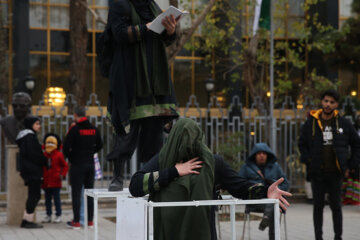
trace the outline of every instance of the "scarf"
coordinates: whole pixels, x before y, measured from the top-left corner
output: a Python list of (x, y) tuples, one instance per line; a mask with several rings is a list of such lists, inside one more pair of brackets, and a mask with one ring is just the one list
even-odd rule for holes
[[(144, 39), (135, 45), (135, 97), (160, 96), (165, 96), (171, 94), (169, 77), (169, 71), (166, 52), (165, 46), (163, 42), (158, 34), (152, 33), (152, 49), (153, 55), (152, 59), (153, 65), (152, 64), (153, 69), (151, 79), (148, 75), (148, 70), (146, 52), (146, 45)], [(129, 1), (131, 9), (132, 25), (135, 26), (141, 24), (141, 20), (139, 15), (134, 6), (132, 1)], [(155, 16), (159, 15), (161, 11), (156, 5), (154, 1), (150, 1), (149, 6), (153, 15)], [(153, 89), (151, 89), (150, 78), (152, 82)]]
[[(171, 167), (181, 161), (185, 162), (195, 157), (199, 157), (199, 160), (203, 161), (201, 169), (197, 169), (200, 173), (200, 175), (193, 174), (177, 178), (166, 187), (152, 196), (152, 200), (161, 202), (203, 200), (211, 200), (213, 197), (214, 173), (215, 161), (213, 155), (206, 145), (202, 131), (194, 121), (190, 119), (180, 119), (174, 126), (170, 133), (166, 143), (161, 150), (159, 156), (159, 168), (162, 169)], [(211, 206), (203, 206), (201, 207), (175, 207), (155, 208), (154, 215), (155, 239), (162, 240), (168, 239), (177, 240), (206, 240), (211, 239), (210, 220)]]

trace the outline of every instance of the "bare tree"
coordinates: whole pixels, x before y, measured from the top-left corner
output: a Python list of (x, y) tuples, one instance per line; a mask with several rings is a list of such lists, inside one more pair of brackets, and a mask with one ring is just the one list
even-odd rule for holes
[[(173, 62), (175, 59), (176, 55), (180, 52), (184, 45), (191, 37), (197, 28), (204, 20), (206, 16), (211, 10), (216, 1), (217, 0), (210, 0), (206, 5), (202, 11), (198, 16), (192, 23), (192, 25), (187, 29), (183, 29), (185, 30), (181, 31), (177, 28), (177, 38), (174, 44), (169, 47), (168, 48), (168, 60), (169, 64)], [(173, 2), (177, 2), (177, 0), (169, 0), (171, 5), (172, 3)]]
[(88, 31), (86, 21), (86, 16), (87, 10), (86, 6), (87, 2), (86, 0), (70, 0), (70, 45), (70, 91), (74, 94), (77, 101), (81, 106), (84, 106), (86, 102), (85, 90), (86, 86), (87, 75), (86, 71), (87, 63), (87, 57), (86, 55), (87, 51)]

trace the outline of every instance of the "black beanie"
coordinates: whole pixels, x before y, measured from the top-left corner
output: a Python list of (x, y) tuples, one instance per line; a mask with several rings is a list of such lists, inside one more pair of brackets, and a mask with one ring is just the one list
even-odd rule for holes
[(24, 125), (26, 129), (30, 129), (33, 130), (32, 125), (33, 127), (33, 125), (36, 121), (40, 121), (40, 118), (33, 116), (27, 116), (24, 120)]

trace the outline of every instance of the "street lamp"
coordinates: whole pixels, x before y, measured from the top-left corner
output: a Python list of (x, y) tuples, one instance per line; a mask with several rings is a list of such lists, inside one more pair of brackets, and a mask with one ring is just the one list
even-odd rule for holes
[[(212, 91), (213, 91), (215, 86), (215, 82), (213, 78), (212, 79), (211, 76), (209, 78), (205, 80), (205, 89), (207, 93), (207, 99), (208, 105), (209, 107), (210, 99), (210, 95)], [(210, 113), (210, 109), (208, 109), (207, 114), (207, 130), (208, 134), (207, 139), (208, 147), (211, 148), (211, 123), (210, 119), (211, 119)]]
[(31, 75), (27, 75), (29, 76), (26, 76), (25, 81), (25, 86), (28, 91), (29, 91), (30, 94), (30, 96), (35, 86), (35, 80)]
[(206, 81), (205, 79), (205, 88), (208, 95), (208, 102), (211, 102), (209, 101), (210, 99), (210, 94), (213, 90), (215, 86), (215, 83), (214, 78), (213, 80), (210, 76)]

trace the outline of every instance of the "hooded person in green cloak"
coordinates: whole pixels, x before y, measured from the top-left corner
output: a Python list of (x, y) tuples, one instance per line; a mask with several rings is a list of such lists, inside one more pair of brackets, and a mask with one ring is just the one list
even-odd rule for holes
[[(284, 179), (280, 179), (270, 186), (266, 186), (259, 184), (254, 185), (245, 179), (240, 177), (219, 155), (214, 155), (206, 145), (204, 139), (204, 134), (195, 122), (190, 119), (181, 119), (176, 122), (159, 154), (155, 156), (149, 161), (137, 172), (132, 177), (129, 189), (131, 194), (136, 197), (140, 197), (149, 194), (149, 199), (156, 202), (186, 201), (201, 200), (211, 200), (217, 198), (216, 192), (219, 189), (227, 190), (233, 196), (244, 199), (275, 198), (280, 200), (280, 204), (283, 209), (289, 204), (282, 195), (291, 196), (291, 194), (281, 190), (277, 187)], [(215, 208), (208, 206), (200, 207), (174, 207), (158, 208), (154, 209), (154, 232), (156, 240), (163, 240), (167, 239), (176, 240), (203, 240), (216, 239), (214, 212)]]

